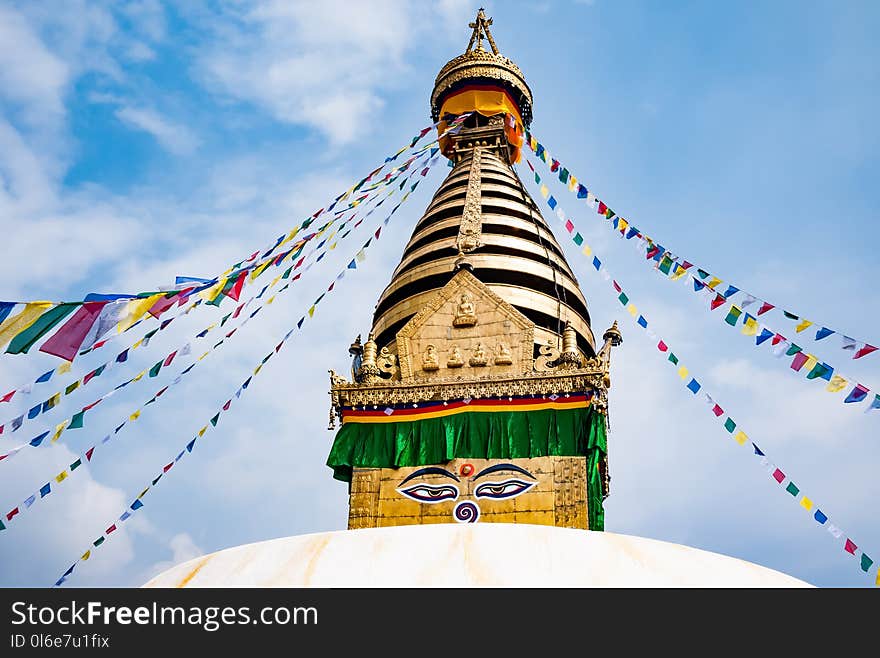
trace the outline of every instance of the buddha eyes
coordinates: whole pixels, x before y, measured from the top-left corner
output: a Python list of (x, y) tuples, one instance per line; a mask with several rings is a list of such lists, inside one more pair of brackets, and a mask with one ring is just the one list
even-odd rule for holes
[(409, 498), (424, 503), (437, 503), (457, 499), (459, 494), (458, 489), (450, 485), (432, 485), (423, 483), (414, 485), (404, 488), (400, 488), (396, 491)]
[(536, 483), (534, 482), (528, 482), (514, 478), (498, 482), (488, 482), (477, 487), (473, 494), (477, 498), (502, 499), (517, 496), (532, 488)]

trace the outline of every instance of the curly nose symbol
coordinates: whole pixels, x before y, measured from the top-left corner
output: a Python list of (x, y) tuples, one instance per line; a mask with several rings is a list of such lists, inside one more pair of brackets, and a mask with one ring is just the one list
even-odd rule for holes
[(478, 521), (480, 514), (480, 509), (476, 504), (470, 501), (461, 501), (455, 507), (453, 513), (455, 520), (460, 523), (474, 523)]

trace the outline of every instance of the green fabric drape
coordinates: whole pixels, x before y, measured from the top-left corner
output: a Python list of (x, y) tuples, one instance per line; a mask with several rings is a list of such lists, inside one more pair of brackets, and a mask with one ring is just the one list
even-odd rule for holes
[(384, 423), (345, 423), (337, 434), (327, 461), (336, 479), (350, 482), (353, 467), (395, 468), (445, 463), (456, 458), (493, 459), (511, 459), (550, 456), (584, 456), (587, 460), (587, 491), (590, 528), (596, 530), (604, 529), (604, 515), (602, 507), (602, 480), (598, 466), (607, 452), (604, 416), (591, 407), (573, 409), (528, 411), (467, 412), (444, 417)]

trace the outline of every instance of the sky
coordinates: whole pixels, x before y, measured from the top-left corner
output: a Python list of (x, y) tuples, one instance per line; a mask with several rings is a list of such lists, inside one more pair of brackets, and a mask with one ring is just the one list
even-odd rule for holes
[[(172, 282), (176, 275), (211, 277), (299, 223), (362, 177), (429, 124), (429, 96), (437, 70), (466, 47), (477, 5), (463, 1), (288, 2), (265, 0), (230, 2), (21, 2), (0, 0), (0, 299), (80, 299), (89, 292), (136, 292)], [(535, 96), (533, 134), (613, 209), (672, 250), (738, 286), (825, 325), (880, 345), (880, 294), (871, 282), (880, 273), (874, 241), (880, 137), (880, 8), (872, 2), (560, 2), (485, 2), (498, 48), (522, 67)], [(328, 371), (348, 372), (350, 340), (369, 331), (372, 312), (414, 226), (448, 169), (440, 165), (400, 209), (359, 268), (339, 283), (212, 431), (144, 499), (145, 506), (73, 573), (69, 586), (139, 586), (172, 564), (227, 547), (290, 535), (344, 529), (348, 493), (324, 465), (330, 447)], [(618, 318), (625, 343), (613, 352), (609, 445), (611, 495), (606, 502), (606, 530), (675, 542), (754, 562), (825, 587), (873, 586), (852, 557), (791, 498), (684, 387), (556, 221), (551, 221), (588, 301), (596, 335)], [(867, 553), (880, 560), (878, 413), (867, 415), (792, 370), (705, 310), (702, 298), (656, 275), (635, 252), (558, 185), (551, 190), (646, 318), (747, 433)], [(92, 461), (0, 535), (0, 586), (50, 586), (192, 437), (345, 266), (383, 217), (377, 213), (347, 240), (99, 452)], [(0, 466), (0, 508), (8, 510), (52, 477), (175, 376), (172, 367), (96, 408), (84, 427), (54, 445), (25, 451)], [(232, 309), (199, 307), (130, 359), (133, 374)], [(880, 386), (880, 353), (853, 362), (832, 337), (809, 348), (869, 386)], [(0, 357), (0, 390), (10, 390), (58, 364), (40, 353)], [(30, 424), (36, 435), (124, 377), (122, 369)], [(101, 352), (76, 360), (72, 376), (82, 375), (109, 355)], [(28, 408), (15, 400), (2, 409), (3, 422)], [(136, 330), (114, 339), (114, 353), (137, 338)], [(794, 333), (786, 320), (773, 318), (780, 331)]]

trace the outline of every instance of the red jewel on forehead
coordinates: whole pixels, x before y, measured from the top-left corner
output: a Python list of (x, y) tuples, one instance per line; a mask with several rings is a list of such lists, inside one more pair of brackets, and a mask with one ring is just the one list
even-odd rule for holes
[(475, 470), (474, 466), (470, 463), (465, 463), (460, 466), (459, 473), (461, 477), (467, 477), (473, 474)]

